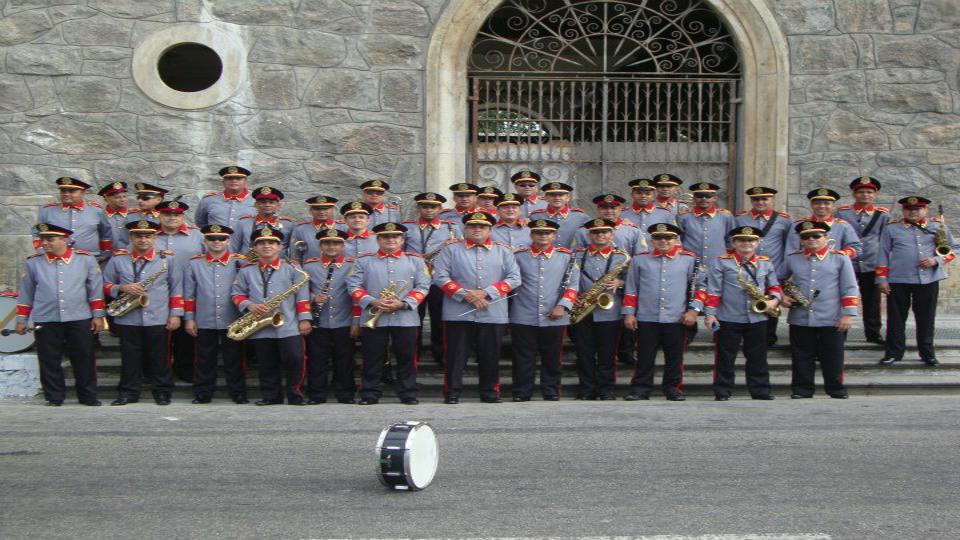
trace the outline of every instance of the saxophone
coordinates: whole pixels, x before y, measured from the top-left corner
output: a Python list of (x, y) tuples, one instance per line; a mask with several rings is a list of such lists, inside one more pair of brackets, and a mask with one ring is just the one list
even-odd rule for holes
[(814, 290), (812, 298), (807, 298), (795, 283), (792, 277), (791, 277), (782, 284), (782, 289), (785, 295), (789, 296), (795, 303), (798, 307), (805, 309), (809, 309), (815, 299), (816, 299), (820, 292), (819, 290)]
[(939, 205), (938, 209), (939, 215), (940, 226), (935, 233), (935, 251), (938, 256), (945, 257), (952, 253), (952, 247), (950, 244), (948, 234), (948, 230), (943, 211), (942, 205)]
[(229, 325), (226, 337), (236, 341), (241, 341), (249, 337), (267, 326), (279, 327), (283, 325), (285, 321), (283, 314), (278, 310), (283, 302), (309, 281), (309, 275), (298, 267), (291, 266), (303, 277), (286, 290), (268, 299), (265, 303), (270, 309), (269, 314), (259, 319), (253, 312), (248, 312)]
[[(145, 294), (141, 296), (128, 293), (121, 293), (115, 300), (111, 301), (107, 307), (106, 312), (110, 317), (120, 317), (136, 309), (145, 307), (149, 305), (149, 296)], [(160, 276), (167, 272), (168, 264), (164, 257), (162, 268), (139, 283), (145, 290), (151, 286)]]
[(449, 238), (437, 247), (429, 251), (423, 255), (423, 258), (429, 275), (433, 275), (433, 261), (438, 254), (450, 244), (457, 242), (457, 238), (452, 228), (448, 223), (449, 234)]
[(763, 313), (770, 317), (778, 318), (781, 314), (781, 308), (779, 306), (771, 306), (769, 302), (771, 297), (767, 296), (757, 285), (744, 278), (741, 267), (737, 273), (737, 277), (738, 283), (753, 301), (752, 311), (756, 313)]
[[(399, 282), (392, 282), (385, 288), (380, 293), (379, 299), (395, 298), (398, 297), (398, 293), (406, 284), (406, 279)], [(376, 328), (380, 317), (383, 315), (383, 311), (374, 307), (368, 307), (367, 312), (373, 316), (363, 325), (367, 328), (372, 329)]]
[(570, 324), (576, 324), (590, 314), (597, 308), (605, 310), (611, 309), (615, 303), (615, 299), (611, 293), (606, 292), (608, 287), (629, 265), (631, 257), (625, 250), (613, 250), (614, 254), (618, 253), (624, 255), (624, 260), (600, 278), (584, 293), (579, 295), (570, 312)]

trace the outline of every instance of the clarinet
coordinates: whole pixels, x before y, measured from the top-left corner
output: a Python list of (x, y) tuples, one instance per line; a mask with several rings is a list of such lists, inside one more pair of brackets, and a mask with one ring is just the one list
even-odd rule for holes
[[(312, 319), (311, 326), (314, 328), (320, 328), (320, 321), (323, 304), (318, 302), (312, 302), (312, 307), (311, 311)], [(335, 269), (335, 265), (331, 262), (329, 266), (324, 285), (320, 293), (322, 295), (329, 295), (331, 289), (333, 273)]]
[(558, 291), (558, 302), (560, 301), (565, 291), (569, 286), (571, 282), (573, 270), (576, 263), (576, 256), (572, 252), (570, 255), (570, 259), (565, 269)]

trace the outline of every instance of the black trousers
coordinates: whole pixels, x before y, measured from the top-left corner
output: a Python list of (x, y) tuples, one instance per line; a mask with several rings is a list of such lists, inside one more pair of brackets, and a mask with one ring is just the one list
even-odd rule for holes
[(198, 329), (198, 335), (195, 340), (196, 350), (193, 372), (193, 384), (194, 394), (199, 397), (213, 397), (215, 390), (217, 377), (218, 357), (222, 355), (224, 371), (229, 395), (234, 398), (246, 396), (246, 379), (242, 355), (243, 343), (232, 340), (226, 337), (227, 330), (205, 329)]
[(881, 326), (880, 305), (881, 295), (875, 281), (876, 277), (874, 272), (864, 272), (855, 274), (856, 276), (861, 296), (861, 302), (863, 314), (863, 322), (865, 335), (868, 340), (877, 340), (881, 335)]
[(847, 393), (843, 381), (844, 353), (844, 333), (832, 326), (822, 327), (813, 327), (790, 325), (790, 338), (792, 353), (792, 376), (791, 387), (792, 393), (807, 396), (813, 396), (815, 385), (815, 365), (820, 363), (824, 384), (824, 389), (829, 396)]
[(777, 340), (777, 329), (779, 321), (779, 318), (769, 317), (766, 323), (766, 328), (768, 343), (772, 342)]
[(480, 397), (486, 399), (498, 398), (500, 393), (499, 376), (499, 363), (501, 348), (501, 343), (505, 333), (506, 324), (498, 324), (458, 322), (446, 321), (443, 332), (446, 363), (444, 382), (444, 397), (460, 397), (463, 386), (462, 382), (464, 370), (472, 351), (476, 352), (478, 367)]
[(578, 396), (585, 399), (592, 399), (596, 397), (613, 395), (616, 382), (616, 367), (617, 349), (621, 343), (620, 336), (628, 332), (621, 332), (622, 320), (599, 322), (594, 322), (592, 313), (572, 327), (571, 333), (576, 336), (575, 346), (579, 381)]
[(170, 344), (170, 352), (172, 359), (172, 367), (174, 375), (179, 379), (188, 382), (193, 382), (196, 346), (196, 339), (188, 334), (182, 326), (175, 331), (171, 333)]
[(637, 360), (636, 351), (636, 340), (633, 332), (625, 331), (621, 331), (617, 351), (617, 360), (622, 363), (629, 365), (635, 365)]
[(742, 344), (743, 353), (746, 359), (745, 369), (747, 386), (751, 396), (764, 396), (770, 394), (769, 370), (767, 360), (767, 321), (752, 323), (740, 323), (720, 321), (720, 328), (715, 334), (715, 361), (713, 390), (716, 396), (730, 396), (734, 387), (735, 373), (735, 361)]
[(384, 360), (389, 349), (396, 359), (396, 374), (397, 394), (401, 399), (417, 397), (416, 377), (418, 358), (418, 327), (388, 326), (371, 329), (365, 327), (361, 329), (361, 341), (362, 371), (360, 393), (362, 398), (379, 399), (382, 395), (382, 376)]
[(418, 307), (421, 324), (421, 329), (418, 340), (418, 347), (424, 333), (422, 329), (424, 322), (425, 315), (429, 312), (430, 318), (430, 342), (431, 352), (435, 361), (440, 365), (444, 365), (445, 359), (444, 341), (443, 332), (444, 323), (442, 319), (442, 307), (444, 294), (440, 288), (434, 285), (431, 285), (425, 302), (422, 302)]
[(637, 354), (638, 360), (637, 367), (631, 382), (631, 392), (648, 397), (654, 390), (655, 360), (659, 349), (663, 351), (664, 363), (662, 390), (665, 396), (683, 395), (683, 361), (687, 343), (688, 327), (680, 323), (638, 322), (636, 340), (639, 345)]
[(94, 354), (94, 335), (91, 329), (91, 318), (77, 321), (65, 322), (47, 322), (37, 323), (40, 327), (35, 334), (42, 389), (47, 401), (64, 401), (66, 393), (65, 377), (62, 365), (63, 354), (67, 353), (73, 368), (77, 398), (81, 402), (97, 400), (97, 387), (96, 364)]
[(153, 396), (171, 393), (174, 387), (174, 379), (169, 360), (169, 334), (163, 325), (144, 326), (122, 325), (115, 325), (120, 340), (121, 354), (121, 374), (118, 390), (118, 395), (132, 399), (139, 399), (144, 377), (149, 380)]
[(269, 401), (282, 401), (285, 393), (288, 403), (302, 402), (304, 396), (302, 389), (306, 374), (306, 358), (304, 352), (304, 340), (301, 335), (282, 338), (263, 338), (246, 340), (251, 344), (259, 363), (259, 378), (261, 399)]
[(530, 398), (534, 390), (537, 357), (540, 357), (540, 389), (543, 397), (559, 397), (561, 388), (562, 350), (563, 340), (567, 326), (551, 326), (541, 327), (529, 325), (511, 324), (510, 329), (512, 339), (513, 359), (512, 368), (513, 388), (513, 397)]
[(350, 336), (350, 326), (338, 328), (316, 328), (307, 336), (308, 358), (308, 374), (307, 393), (310, 399), (325, 400), (327, 397), (331, 371), (333, 375), (333, 393), (337, 399), (352, 399), (356, 392), (356, 385), (353, 373), (355, 365), (353, 340)]
[(921, 359), (935, 358), (934, 340), (935, 320), (939, 289), (939, 281), (925, 285), (890, 283), (891, 291), (887, 298), (887, 317), (886, 356), (902, 360), (906, 346), (905, 328), (908, 311), (912, 308), (915, 318), (917, 343)]

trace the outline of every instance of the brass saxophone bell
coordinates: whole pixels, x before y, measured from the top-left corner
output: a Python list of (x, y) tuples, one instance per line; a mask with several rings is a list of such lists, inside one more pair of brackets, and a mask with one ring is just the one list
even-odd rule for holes
[(614, 306), (615, 302), (614, 298), (611, 294), (607, 293), (601, 293), (597, 298), (597, 302), (596, 307), (603, 310), (609, 310)]
[(946, 257), (952, 254), (952, 248), (948, 245), (938, 245), (935, 250), (938, 256)]

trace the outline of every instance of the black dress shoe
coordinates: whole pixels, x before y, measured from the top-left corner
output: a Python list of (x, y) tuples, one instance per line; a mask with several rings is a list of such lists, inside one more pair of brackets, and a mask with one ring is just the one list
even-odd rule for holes
[(685, 401), (686, 397), (682, 394), (670, 394), (666, 396), (666, 400), (671, 401)]
[(840, 393), (830, 394), (829, 397), (835, 399), (849, 399), (849, 394), (846, 392), (842, 392)]
[(279, 405), (283, 404), (283, 400), (259, 400), (255, 402), (255, 406), (266, 406)]
[(299, 399), (288, 400), (287, 404), (293, 406), (306, 406), (307, 404), (306, 400), (301, 399), (297, 398)]
[(762, 395), (753, 395), (752, 394), (751, 399), (756, 400), (773, 400), (776, 398), (772, 395), (768, 394), (764, 394)]
[(328, 401), (327, 400), (326, 398), (312, 398), (307, 401), (307, 405), (313, 405), (324, 404)]
[(715, 397), (715, 401), (729, 401), (730, 397), (731, 396), (721, 395), (716, 395)]
[(338, 403), (343, 404), (354, 404), (357, 402), (352, 398), (338, 398)]
[(768, 338), (767, 343), (768, 347), (772, 347), (775, 346), (778, 341), (778, 339), (776, 338)]
[(419, 404), (419, 400), (417, 398), (413, 397), (409, 397), (407, 398), (403, 398), (401, 399), (401, 403), (405, 405), (415, 405)]
[(96, 399), (91, 400), (82, 401), (80, 402), (82, 405), (96, 407), (102, 406), (102, 402), (101, 401)]
[(805, 395), (796, 393), (792, 393), (794, 394), (791, 394), (791, 399), (809, 399), (813, 397), (812, 395)]
[(171, 398), (169, 394), (163, 393), (154, 397), (155, 403), (159, 406), (165, 406), (171, 404)]
[(197, 396), (190, 402), (193, 404), (208, 404), (212, 401), (211, 397), (207, 396)]
[(632, 392), (623, 397), (625, 401), (631, 401), (648, 400), (650, 399), (649, 395), (646, 395), (634, 392)]
[(940, 363), (939, 362), (935, 357), (931, 357), (929, 358), (920, 359), (927, 365), (930, 366), (936, 366)]
[(899, 359), (891, 357), (885, 357), (878, 362), (878, 365), (891, 365), (899, 361)]
[(886, 345), (886, 342), (884, 338), (880, 337), (869, 337), (865, 339), (867, 342), (874, 343), (880, 345)]
[(138, 403), (140, 399), (136, 398), (119, 397), (112, 402), (111, 401), (111, 406), (123, 406), (134, 403)]
[(543, 399), (545, 401), (559, 401), (559, 396), (553, 395), (547, 395), (549, 396), (544, 396)]
[(375, 398), (362, 398), (362, 399), (358, 401), (358, 405), (374, 405), (379, 403), (379, 399)]
[(612, 401), (617, 399), (617, 397), (611, 394), (602, 394), (597, 397), (598, 400), (603, 401)]
[(578, 394), (575, 399), (578, 400), (595, 400), (597, 399), (596, 395), (592, 394)]
[(532, 399), (529, 397), (517, 396), (513, 396), (512, 401), (515, 402), (528, 402)]
[(55, 407), (59, 407), (63, 405), (63, 401), (61, 400), (52, 400), (46, 402), (46, 406)]
[(487, 403), (494, 404), (503, 403), (503, 400), (499, 397), (485, 397), (480, 399), (483, 403)]
[(447, 404), (459, 404), (459, 397), (449, 396), (444, 399), (444, 403)]
[(249, 399), (245, 396), (234, 396), (232, 399), (235, 404), (250, 404)]

